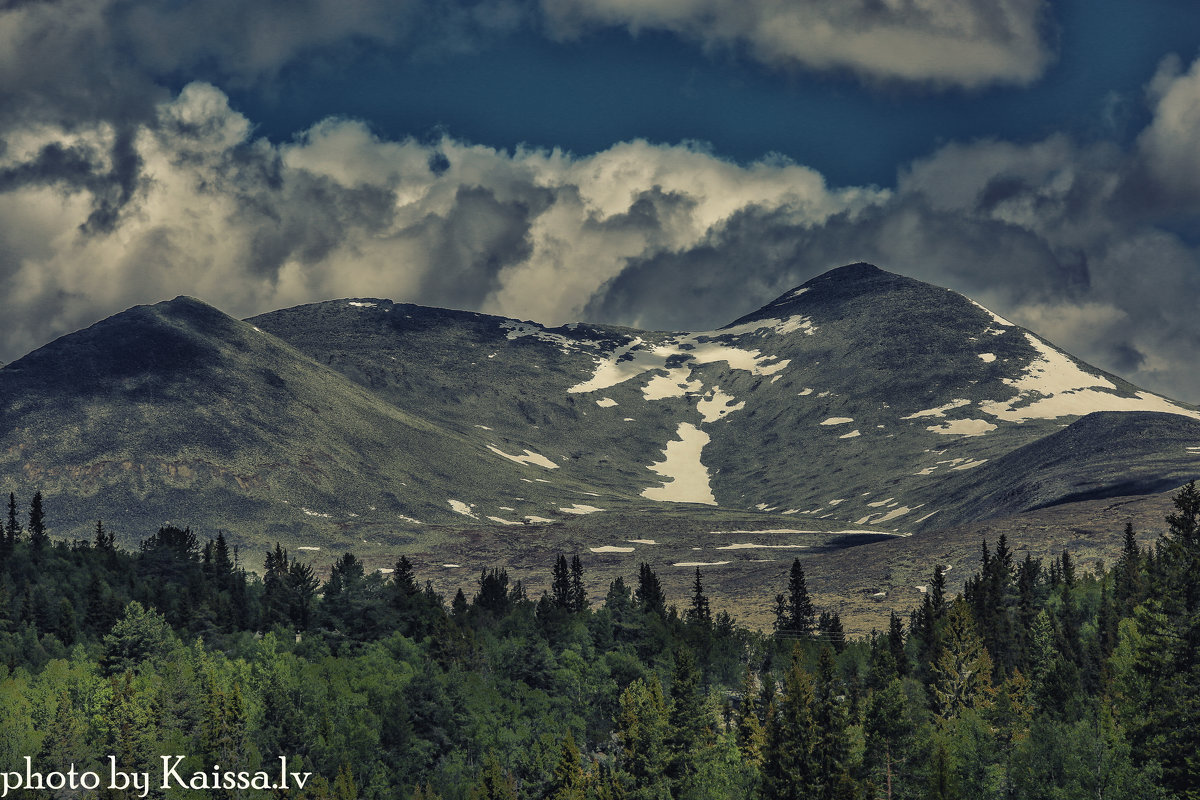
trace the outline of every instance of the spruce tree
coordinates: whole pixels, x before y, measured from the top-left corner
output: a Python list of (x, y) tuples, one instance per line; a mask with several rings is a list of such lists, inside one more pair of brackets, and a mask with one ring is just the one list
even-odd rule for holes
[(696, 566), (693, 588), (693, 594), (690, 607), (685, 614), (686, 621), (692, 624), (706, 627), (712, 625), (712, 616), (709, 601), (704, 593), (700, 568)]
[(776, 633), (786, 637), (807, 636), (812, 633), (815, 623), (816, 612), (808, 593), (805, 576), (800, 560), (796, 558), (790, 568), (787, 595), (781, 604), (777, 596), (776, 623)]
[(648, 564), (642, 562), (639, 568), (639, 583), (633, 599), (640, 605), (643, 610), (656, 613), (662, 616), (666, 616), (665, 597), (658, 578)]
[(572, 597), (569, 565), (564, 554), (558, 554), (552, 574), (551, 591), (551, 596), (555, 607), (560, 609), (569, 610), (572, 606)]
[(17, 511), (15, 498), (15, 494), (10, 492), (8, 507), (7, 523), (5, 532), (9, 545), (10, 550), (20, 539), (22, 531), (17, 519)]
[(545, 800), (585, 800), (586, 796), (585, 776), (582, 765), (580, 752), (575, 742), (572, 732), (568, 730), (561, 749), (559, 759), (545, 794)]
[(569, 609), (575, 613), (581, 613), (588, 608), (588, 600), (586, 591), (583, 584), (583, 570), (582, 563), (578, 555), (573, 555), (570, 570), (569, 595)]
[(35, 553), (40, 552), (45, 548), (49, 541), (45, 526), (42, 494), (39, 489), (35, 494), (31, 502), (29, 514), (28, 529), (31, 547)]

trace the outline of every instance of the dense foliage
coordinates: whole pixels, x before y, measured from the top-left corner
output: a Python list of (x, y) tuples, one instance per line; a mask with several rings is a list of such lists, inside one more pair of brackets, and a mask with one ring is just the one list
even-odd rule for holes
[[(264, 555), (261, 578), (249, 572), (223, 536), (201, 543), (190, 531), (165, 526), (131, 553), (119, 549), (99, 522), (92, 542), (50, 542), (40, 494), (23, 516), (10, 495), (0, 548), (0, 770), (16, 769), (30, 755), (42, 770), (96, 768), (111, 755), (133, 770), (171, 753), (186, 756), (182, 770), (257, 769), (279, 761), (317, 776), (290, 797), (550, 800), (760, 798), (1196, 798), (1200, 790), (1200, 494), (1193, 483), (1177, 494), (1168, 536), (1146, 551), (1127, 525), (1121, 559), (1110, 569), (1081, 574), (1066, 551), (1049, 565), (1015, 557), (1006, 539), (983, 544), (980, 569), (952, 599), (936, 564), (920, 607), (867, 639), (848, 640), (836, 615), (813, 608), (798, 560), (777, 598), (777, 624), (771, 635), (744, 630), (710, 608), (699, 569), (682, 614), (670, 605), (652, 568), (642, 564), (634, 587), (615, 580), (602, 602), (586, 596), (579, 558), (548, 564), (552, 590), (534, 599), (502, 569), (489, 569), (447, 606), (401, 556), (391, 574), (368, 573), (351, 553), (338, 558), (324, 583), (278, 545)], [(170, 789), (150, 796), (269, 797), (270, 791)], [(98, 797), (137, 796), (101, 788)]]

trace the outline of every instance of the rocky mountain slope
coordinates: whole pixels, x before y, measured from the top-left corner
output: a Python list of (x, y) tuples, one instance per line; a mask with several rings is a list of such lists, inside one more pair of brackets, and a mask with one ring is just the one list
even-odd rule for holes
[(464, 551), (487, 563), (535, 562), (547, 548), (580, 548), (602, 557), (648, 559), (672, 537), (670, 565), (790, 562), (792, 553), (917, 533), (1083, 500), (1166, 491), (1200, 473), (1200, 412), (1095, 369), (954, 292), (858, 264), (830, 271), (717, 331), (655, 332), (582, 324), (547, 328), (532, 322), (362, 298), (305, 305), (239, 321), (190, 298), (134, 308), (50, 344), (0, 369), (0, 490), (24, 497), (42, 489), (55, 536), (85, 537), (97, 518), (133, 542), (168, 520), (210, 535), (223, 528), (245, 547), (259, 549), (278, 539), (298, 553), (353, 549), (384, 562), (400, 549), (426, 553), (432, 565)]

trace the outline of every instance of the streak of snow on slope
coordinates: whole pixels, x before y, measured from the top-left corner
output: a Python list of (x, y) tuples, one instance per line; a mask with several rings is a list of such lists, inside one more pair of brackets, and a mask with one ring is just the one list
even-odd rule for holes
[(678, 441), (668, 441), (663, 452), (665, 457), (664, 461), (652, 464), (647, 468), (668, 479), (662, 486), (648, 488), (642, 491), (642, 496), (648, 499), (667, 502), (689, 502), (716, 505), (716, 501), (710, 487), (708, 470), (701, 461), (702, 448), (710, 441), (710, 436), (690, 423), (680, 423), (677, 430)]
[(809, 547), (809, 545), (797, 544), (781, 544), (737, 543), (721, 546), (714, 548), (718, 550), (766, 549), (804, 549)]
[(522, 522), (509, 520), (495, 516), (487, 516), (487, 519), (502, 525), (511, 526), (522, 525)]
[(771, 330), (780, 335), (784, 335), (797, 331), (802, 331), (807, 335), (813, 335), (818, 330), (809, 318), (802, 315), (794, 315), (784, 319), (774, 318), (753, 321), (702, 334), (711, 337), (722, 336), (739, 337), (765, 330)]
[(351, 301), (347, 304), (352, 307), (365, 308), (375, 307), (378, 305), (373, 302), (363, 302)]
[(717, 336), (729, 335), (720, 331), (680, 335), (650, 347), (639, 337), (596, 361), (596, 367), (591, 378), (567, 389), (568, 393), (586, 393), (612, 387), (653, 370), (665, 369), (668, 362), (681, 360), (688, 363), (670, 369), (687, 371), (677, 383), (685, 380), (694, 366), (725, 361), (731, 369), (747, 371), (754, 375), (772, 375), (787, 367), (790, 360), (779, 360), (773, 355), (763, 355), (757, 350), (746, 350), (713, 340)]
[(448, 503), (455, 512), (462, 515), (475, 519), (479, 518), (471, 511), (471, 507), (467, 503), (454, 499), (448, 499)]
[(635, 544), (652, 545), (656, 545), (659, 543), (655, 540), (651, 539), (628, 539), (627, 542)]
[(618, 402), (608, 397), (604, 397), (596, 401), (596, 404), (601, 407), (604, 408), (614, 407), (618, 405)]
[(841, 439), (845, 439), (856, 438), (862, 435), (861, 434), (860, 430), (856, 429), (849, 433), (841, 435), (837, 438)]
[(988, 459), (980, 459), (978, 460), (970, 461), (951, 468), (953, 470), (958, 471), (970, 469), (980, 466), (988, 461)]
[(830, 417), (821, 422), (820, 425), (825, 426), (831, 426), (852, 423), (855, 419), (847, 417)]
[(570, 507), (560, 506), (559, 510), (565, 513), (577, 515), (584, 515), (599, 512), (605, 510), (600, 508), (583, 504), (574, 504)]
[(613, 546), (590, 547), (589, 550), (594, 553), (631, 553), (635, 551), (635, 547), (629, 547)]
[(944, 435), (981, 436), (997, 428), (997, 426), (984, 420), (970, 419), (956, 419), (934, 426), (928, 426), (925, 430)]
[(554, 520), (538, 516), (529, 515), (529, 516), (524, 517), (524, 521), (531, 523), (552, 523)]
[(513, 462), (523, 464), (540, 466), (546, 469), (557, 469), (558, 465), (553, 462), (548, 458), (525, 448), (523, 455), (513, 455), (506, 453), (490, 443), (487, 448), (494, 453)]
[(724, 393), (719, 385), (713, 387), (708, 392), (697, 404), (697, 410), (702, 416), (705, 423), (713, 422), (723, 418), (727, 414), (743, 409), (746, 404), (744, 400), (735, 405), (731, 405), (735, 399), (732, 395)]
[(814, 534), (821, 533), (821, 531), (813, 530), (787, 529), (756, 529), (752, 530), (724, 530), (710, 531), (714, 535), (745, 534)]
[(944, 417), (946, 412), (969, 404), (971, 401), (967, 399), (955, 399), (944, 405), (934, 408), (922, 410), (906, 416), (901, 417), (902, 420), (908, 420), (929, 417)]
[(973, 305), (986, 313), (998, 324), (1004, 327), (1015, 327), (1015, 325), (984, 306), (973, 300), (966, 298)]
[(1105, 378), (1088, 373), (1079, 367), (1074, 360), (1027, 332), (1026, 339), (1039, 353), (1039, 357), (1029, 364), (1021, 378), (1003, 380), (1018, 392), (1016, 397), (1006, 401), (989, 401), (979, 404), (983, 412), (1005, 421), (1020, 422), (1033, 419), (1050, 419), (1071, 415), (1082, 415), (1099, 411), (1157, 411), (1200, 419), (1200, 412), (1181, 407), (1160, 396), (1143, 391), (1137, 392), (1136, 397), (1125, 397), (1115, 394), (1117, 387)]
[(726, 565), (732, 562), (728, 561), (716, 561), (714, 562), (677, 562), (671, 565), (677, 567), (690, 567), (717, 566)]

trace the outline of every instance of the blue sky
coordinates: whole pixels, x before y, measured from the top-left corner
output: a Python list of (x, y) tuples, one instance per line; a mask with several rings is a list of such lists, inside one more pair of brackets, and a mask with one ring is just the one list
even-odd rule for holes
[(528, 29), (483, 44), (470, 53), (435, 52), (415, 59), (402, 49), (367, 47), (336, 71), (326, 62), (291, 67), (285, 82), (233, 93), (234, 102), (273, 140), (285, 140), (329, 115), (365, 119), (384, 137), (426, 136), (441, 129), (464, 139), (512, 149), (520, 144), (562, 148), (583, 156), (635, 137), (671, 144), (690, 139), (705, 142), (719, 155), (745, 162), (778, 152), (821, 171), (832, 183), (893, 185), (899, 167), (948, 141), (986, 138), (1027, 141), (1064, 131), (1082, 139), (1115, 138), (1126, 144), (1148, 115), (1141, 101), (1144, 87), (1167, 52), (1190, 58), (1200, 46), (1200, 3), (1175, 1), (1067, 0), (1056, 5), (1051, 26), (1056, 59), (1032, 85), (940, 90), (922, 84), (866, 82), (851, 73), (769, 67), (732, 53), (710, 54), (670, 33), (647, 30), (635, 36), (623, 29), (594, 30), (576, 41), (557, 42)]
[(890, 0), (467, 0), (33, 0), (0, 8), (0, 299), (0, 362), (136, 303), (192, 294), (238, 316), (334, 297), (366, 296), (479, 310), (556, 324), (577, 319), (660, 328), (704, 328), (722, 325), (827, 269), (858, 260), (961, 291), (1089, 361), (1157, 391), (1200, 402), (1200, 308), (1200, 5), (1190, 0)]

